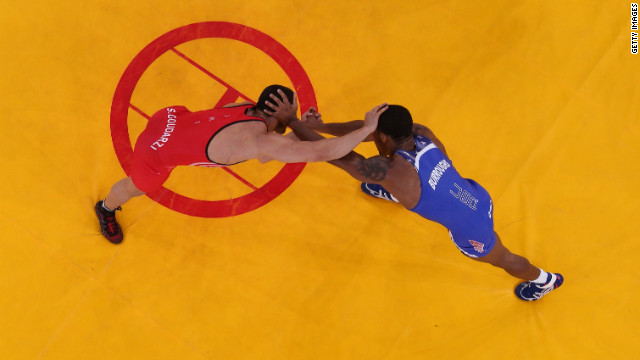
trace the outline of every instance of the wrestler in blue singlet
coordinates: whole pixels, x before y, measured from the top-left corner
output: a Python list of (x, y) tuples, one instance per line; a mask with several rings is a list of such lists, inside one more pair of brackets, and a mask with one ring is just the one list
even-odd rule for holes
[[(396, 154), (400, 155), (412, 164), (418, 173), (421, 183), (421, 196), (417, 205), (411, 210), (425, 218), (443, 225), (447, 228), (452, 239), (458, 248), (466, 255), (472, 257), (481, 257), (488, 254), (494, 246), (495, 240), (492, 215), (492, 201), (488, 192), (473, 180), (462, 178), (452, 165), (451, 160), (426, 137), (419, 135), (413, 135), (417, 150), (413, 151), (397, 150)], [(372, 194), (373, 188), (365, 188), (374, 184), (363, 184), (363, 190), (375, 196), (384, 198), (383, 193), (387, 194), (394, 200), (390, 194), (380, 187), (378, 194)]]

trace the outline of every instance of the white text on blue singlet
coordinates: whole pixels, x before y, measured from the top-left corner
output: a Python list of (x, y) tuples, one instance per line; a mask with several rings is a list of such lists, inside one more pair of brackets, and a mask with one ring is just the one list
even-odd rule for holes
[(438, 183), (443, 174), (451, 165), (444, 159), (443, 159), (435, 166), (430, 175), (429, 183), (433, 190), (435, 191)]

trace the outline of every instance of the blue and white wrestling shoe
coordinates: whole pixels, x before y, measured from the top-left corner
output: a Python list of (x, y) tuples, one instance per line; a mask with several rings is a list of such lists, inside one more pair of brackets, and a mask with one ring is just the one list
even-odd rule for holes
[(394, 196), (380, 185), (376, 184), (364, 183), (364, 181), (361, 185), (362, 191), (367, 194), (374, 197), (390, 201), (397, 203), (399, 202)]
[(562, 285), (564, 280), (561, 274), (555, 273), (548, 273), (547, 281), (543, 284), (537, 283), (530, 281), (523, 282), (516, 286), (515, 291), (516, 296), (522, 300), (527, 301), (534, 301), (538, 300), (543, 296)]

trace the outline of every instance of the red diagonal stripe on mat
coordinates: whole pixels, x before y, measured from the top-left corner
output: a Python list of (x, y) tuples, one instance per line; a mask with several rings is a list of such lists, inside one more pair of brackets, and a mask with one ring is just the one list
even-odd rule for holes
[(131, 109), (132, 109), (139, 114), (144, 117), (149, 121), (151, 119), (150, 116), (149, 116), (138, 108), (132, 104), (130, 103), (129, 105)]
[(203, 67), (187, 56), (174, 48), (170, 48), (174, 53), (188, 62), (192, 65), (200, 70), (224, 86), (231, 90), (232, 89), (238, 93), (240, 97), (248, 101), (253, 101), (249, 98), (224, 81)]

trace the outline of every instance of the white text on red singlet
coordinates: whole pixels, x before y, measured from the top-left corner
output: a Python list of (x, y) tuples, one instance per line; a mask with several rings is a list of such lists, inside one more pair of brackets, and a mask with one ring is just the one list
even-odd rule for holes
[(167, 124), (163, 135), (155, 142), (150, 146), (154, 151), (161, 147), (168, 142), (172, 132), (174, 131), (176, 122), (176, 116), (171, 113), (175, 113), (175, 109), (171, 108), (167, 108)]

